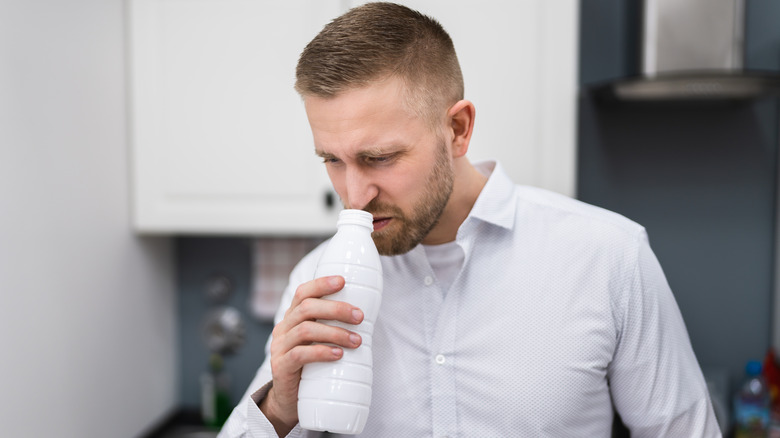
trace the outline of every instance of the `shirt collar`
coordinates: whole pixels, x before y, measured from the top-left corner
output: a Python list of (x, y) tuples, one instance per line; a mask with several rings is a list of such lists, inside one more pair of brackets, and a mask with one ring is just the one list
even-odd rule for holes
[(516, 206), (515, 185), (497, 161), (482, 161), (474, 164), (478, 171), (487, 176), (488, 180), (479, 195), (467, 219), (473, 218), (511, 230), (515, 222)]

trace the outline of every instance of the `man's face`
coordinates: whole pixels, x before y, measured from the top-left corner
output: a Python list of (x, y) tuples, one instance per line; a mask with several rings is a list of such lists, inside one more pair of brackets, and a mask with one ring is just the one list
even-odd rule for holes
[(435, 133), (428, 124), (405, 107), (401, 80), (392, 78), (368, 87), (346, 91), (333, 98), (306, 97), (305, 104), (317, 153), (324, 159), (330, 179), (346, 208), (366, 210), (374, 215), (374, 231), (372, 236), (381, 255), (395, 255), (407, 252), (423, 241), (430, 230), (434, 228), (447, 203), (453, 187), (453, 166), (448, 144)]

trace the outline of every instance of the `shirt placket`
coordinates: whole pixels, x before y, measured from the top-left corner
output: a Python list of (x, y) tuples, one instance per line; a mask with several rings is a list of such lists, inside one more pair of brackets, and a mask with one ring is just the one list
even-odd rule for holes
[(456, 361), (454, 344), (456, 321), (456, 316), (455, 312), (457, 296), (454, 292), (455, 284), (445, 298), (431, 270), (422, 279), (431, 304), (428, 320), (430, 324), (429, 361), (432, 408), (432, 431), (435, 438), (456, 436), (457, 428), (455, 375), (456, 367)]

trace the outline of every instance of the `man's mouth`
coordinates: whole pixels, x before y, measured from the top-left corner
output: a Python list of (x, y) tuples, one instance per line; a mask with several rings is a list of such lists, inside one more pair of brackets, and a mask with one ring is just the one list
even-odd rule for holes
[(392, 219), (393, 218), (387, 217), (375, 217), (373, 221), (373, 223), (374, 231), (378, 231), (387, 226)]

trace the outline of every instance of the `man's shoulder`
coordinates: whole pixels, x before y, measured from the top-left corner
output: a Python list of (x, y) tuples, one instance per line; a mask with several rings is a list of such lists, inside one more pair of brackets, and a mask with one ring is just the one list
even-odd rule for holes
[(619, 235), (629, 238), (635, 238), (645, 232), (644, 227), (636, 222), (618, 213), (548, 190), (536, 187), (518, 185), (516, 195), (518, 200), (517, 211), (518, 221), (524, 219), (535, 221), (543, 220), (549, 226), (563, 226), (573, 229), (579, 229), (583, 234), (594, 233), (607, 233)]

